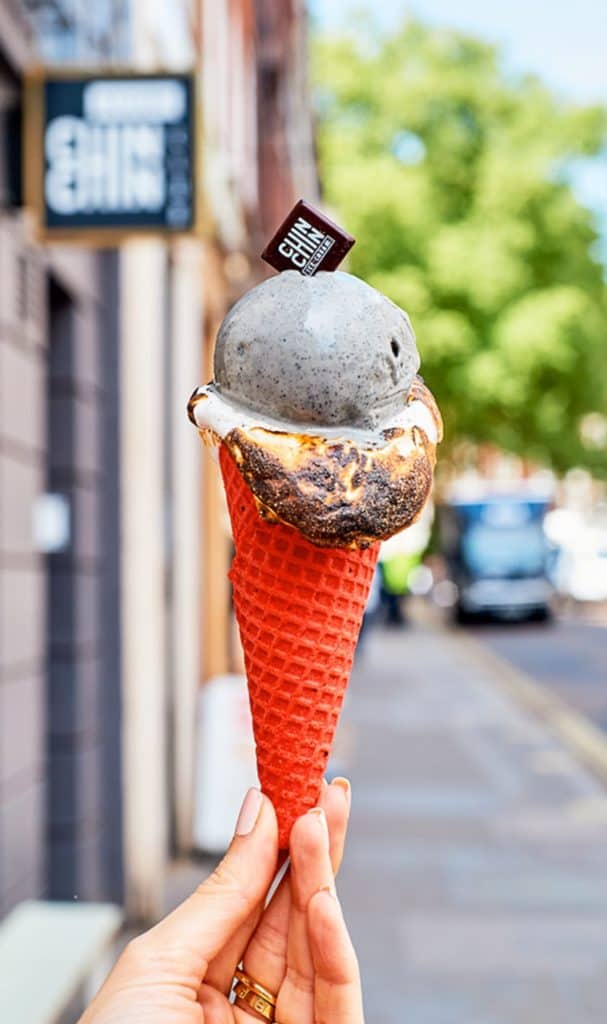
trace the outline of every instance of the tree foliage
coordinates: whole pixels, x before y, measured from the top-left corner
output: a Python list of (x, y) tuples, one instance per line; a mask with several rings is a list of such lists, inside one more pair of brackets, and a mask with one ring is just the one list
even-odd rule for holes
[(352, 252), (350, 269), (390, 296), (411, 314), (422, 358), (422, 371), (440, 402), (450, 443), (459, 438), (488, 442), (562, 470), (580, 464), (607, 475), (606, 450), (585, 445), (581, 425), (586, 414), (607, 412), (607, 299), (604, 270), (598, 255), (598, 232), (592, 213), (577, 200), (569, 178), (574, 161), (599, 154), (606, 142), (607, 115), (604, 109), (574, 107), (558, 100), (533, 76), (516, 79), (505, 72), (497, 49), (454, 32), (437, 31), (410, 20), (390, 39), (370, 31), (353, 37), (316, 39), (315, 68), (321, 174), (327, 199), (359, 241)]

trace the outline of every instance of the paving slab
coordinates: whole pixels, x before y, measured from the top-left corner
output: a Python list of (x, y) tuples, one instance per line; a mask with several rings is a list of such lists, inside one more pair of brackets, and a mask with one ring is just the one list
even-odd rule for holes
[(361, 963), (368, 1024), (604, 1024), (607, 1004), (607, 792), (554, 733), (503, 689), (490, 662), (483, 662), (456, 634), (418, 623), (400, 631), (376, 630), (356, 664), (343, 714), (339, 746), (354, 787), (353, 812), (347, 852), (338, 887)]

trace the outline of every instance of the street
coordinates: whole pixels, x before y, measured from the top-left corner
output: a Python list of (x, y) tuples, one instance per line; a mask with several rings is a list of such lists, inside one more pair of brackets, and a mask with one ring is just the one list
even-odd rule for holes
[(564, 617), (546, 625), (534, 623), (527, 624), (481, 625), (470, 628), (469, 634), (494, 652), (537, 681), (549, 687), (563, 699), (590, 718), (603, 729), (607, 730), (607, 628), (571, 617)]
[[(368, 1024), (558, 1024), (603, 1022), (607, 991), (607, 797), (600, 785), (542, 723), (513, 701), (461, 636), (431, 624), (413, 624), (401, 632), (376, 629), (355, 668), (342, 721), (340, 740), (343, 762), (353, 781), (352, 823), (339, 889), (361, 964)], [(561, 637), (560, 627), (531, 634), (540, 645)], [(550, 647), (549, 664), (564, 664), (565, 636), (562, 648)], [(569, 655), (580, 659), (590, 641)]]

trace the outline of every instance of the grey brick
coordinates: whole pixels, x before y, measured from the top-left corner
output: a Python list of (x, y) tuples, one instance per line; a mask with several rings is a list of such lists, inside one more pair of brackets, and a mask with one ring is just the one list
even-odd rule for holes
[(67, 740), (79, 733), (95, 734), (99, 724), (99, 692), (102, 664), (100, 660), (95, 658), (81, 658), (77, 661), (53, 662), (50, 667), (50, 715), (49, 730), (52, 737), (58, 740)]
[(3, 794), (14, 792), (23, 783), (24, 777), (31, 782), (41, 777), (45, 757), (44, 738), (45, 700), (43, 676), (29, 676), (8, 681), (0, 685), (0, 778)]
[(48, 863), (50, 886), (49, 896), (54, 899), (70, 900), (76, 897), (81, 899), (81, 890), (78, 875), (77, 852), (73, 842), (69, 841), (60, 842), (56, 841), (50, 844)]
[(56, 898), (100, 899), (104, 897), (105, 874), (102, 860), (103, 842), (102, 765), (100, 747), (91, 747), (71, 755), (55, 756), (52, 763), (50, 858), (51, 895)]
[(96, 388), (100, 387), (101, 377), (99, 332), (98, 307), (94, 302), (88, 302), (75, 308), (74, 313), (74, 327), (76, 342), (74, 349), (73, 372), (74, 376), (78, 382)]
[(0, 217), (0, 278), (2, 285), (0, 292), (0, 329), (13, 331), (17, 326), (17, 306), (16, 299), (19, 287), (18, 276), (17, 251), (18, 238), (13, 218)]
[(89, 900), (104, 900), (104, 877), (102, 859), (102, 838), (100, 832), (91, 832), (90, 836), (79, 844), (78, 851), (80, 884), (81, 890), (80, 897)]
[(51, 828), (67, 826), (75, 826), (79, 835), (84, 836), (96, 829), (101, 809), (100, 764), (99, 747), (95, 745), (69, 753), (62, 754), (54, 753), (51, 763), (50, 798), (49, 816)]
[(28, 343), (38, 347), (42, 350), (46, 348), (48, 336), (48, 313), (46, 272), (43, 259), (36, 249), (29, 247), (27, 251), (26, 320), (26, 335)]
[(43, 852), (40, 847), (38, 860), (33, 870), (28, 874), (19, 879), (17, 883), (7, 890), (3, 890), (0, 896), (0, 915), (4, 916), (20, 903), (29, 899), (39, 899), (45, 897), (45, 878)]
[(100, 632), (101, 617), (100, 612), (100, 602), (101, 598), (98, 575), (82, 571), (77, 578), (77, 594), (75, 628), (75, 635), (78, 644), (84, 646), (88, 650), (99, 649), (102, 643)]
[(75, 404), (74, 435), (75, 442), (74, 453), (74, 472), (88, 475), (93, 474), (98, 474), (102, 471), (101, 454), (101, 440), (100, 427), (101, 419), (98, 401), (94, 398), (78, 398)]
[(75, 526), (75, 534), (72, 549), (77, 559), (85, 559), (88, 563), (102, 559), (106, 553), (101, 532), (101, 496), (96, 488), (84, 486), (77, 486), (72, 489), (72, 497), (73, 519)]
[(86, 480), (102, 472), (102, 452), (100, 431), (100, 412), (96, 398), (78, 396), (68, 391), (61, 391), (51, 397), (52, 442), (50, 455), (52, 471), (61, 485), (76, 480), (81, 476)]
[(76, 597), (74, 587), (74, 571), (70, 564), (62, 560), (60, 564), (53, 560), (52, 576), (49, 602), (49, 628), (50, 656), (53, 661), (66, 658), (76, 642), (74, 621)]
[(53, 571), (52, 594), (50, 610), (50, 635), (54, 655), (76, 648), (89, 656), (101, 642), (100, 631), (100, 607), (99, 579), (97, 574), (79, 570), (76, 565), (64, 563)]
[(7, 892), (24, 880), (39, 872), (44, 846), (44, 831), (45, 813), (43, 784), (39, 782), (30, 785), (4, 804), (1, 809), (0, 846), (0, 855), (3, 865), (3, 889)]
[(54, 751), (49, 763), (48, 783), (49, 787), (49, 828), (52, 841), (56, 841), (58, 836), (64, 834), (66, 825), (76, 829), (79, 821), (80, 807), (79, 786), (80, 754), (72, 752), (62, 754)]
[(61, 388), (67, 387), (73, 390), (83, 386), (87, 391), (100, 389), (101, 378), (99, 328), (95, 318), (97, 307), (94, 302), (87, 301), (77, 305), (69, 303), (55, 310), (54, 316), (51, 373), (53, 380)]
[(0, 436), (31, 450), (40, 452), (44, 449), (46, 427), (44, 362), (39, 352), (35, 350), (20, 349), (10, 344), (0, 341)]
[(51, 430), (49, 438), (49, 461), (51, 473), (51, 484), (53, 489), (65, 489), (73, 471), (74, 450), (76, 445), (73, 400), (73, 396), (63, 393), (52, 395), (50, 401), (50, 416)]
[(27, 243), (23, 225), (14, 218), (0, 217), (0, 279), (2, 286), (0, 293), (0, 330), (9, 332), (15, 342), (24, 346), (41, 346), (45, 344), (46, 324), (46, 301), (44, 264), (40, 251)]
[(66, 298), (64, 302), (53, 301), (50, 326), (52, 336), (49, 357), (49, 375), (53, 383), (67, 381), (71, 381), (73, 375), (74, 345), (74, 310), (73, 303)]
[(45, 610), (45, 577), (41, 566), (32, 568), (13, 568), (5, 567), (0, 574), (0, 667), (7, 672), (21, 664), (39, 662), (44, 656), (46, 635)]
[(33, 540), (33, 514), (36, 497), (44, 490), (44, 470), (41, 460), (20, 459), (14, 455), (0, 452), (0, 552), (21, 555), (31, 555), (34, 549)]

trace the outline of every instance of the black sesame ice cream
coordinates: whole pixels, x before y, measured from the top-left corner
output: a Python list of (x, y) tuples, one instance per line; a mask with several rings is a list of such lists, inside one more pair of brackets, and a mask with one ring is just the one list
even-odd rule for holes
[(422, 509), (431, 488), (436, 446), (442, 435), (441, 418), (434, 399), (417, 374), (420, 364), (413, 329), (406, 313), (356, 276), (337, 271), (308, 276), (288, 270), (252, 289), (229, 311), (218, 332), (214, 361), (214, 381), (194, 392), (189, 407), (190, 417), (206, 439), (225, 443), (252, 491), (262, 517), (292, 525), (317, 546), (362, 547), (388, 537), (412, 523)]

